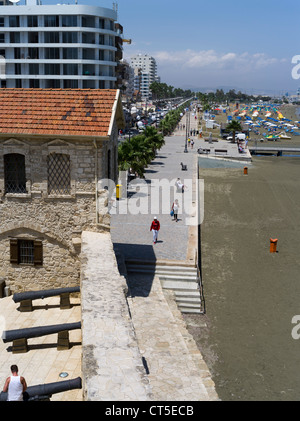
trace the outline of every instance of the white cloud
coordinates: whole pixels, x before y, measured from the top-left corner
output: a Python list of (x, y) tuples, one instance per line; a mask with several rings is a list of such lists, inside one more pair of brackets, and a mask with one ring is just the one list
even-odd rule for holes
[(238, 53), (231, 50), (220, 52), (213, 49), (202, 50), (186, 49), (181, 51), (159, 50), (143, 51), (135, 49), (129, 49), (129, 46), (123, 53), (127, 53), (129, 61), (131, 56), (137, 53), (148, 54), (155, 58), (158, 66), (158, 74), (164, 82), (179, 87), (189, 85), (197, 87), (202, 86), (218, 86), (222, 85), (231, 86), (238, 86), (242, 89), (274, 89), (278, 87), (289, 87), (294, 80), (291, 76), (290, 61), (285, 58), (277, 58), (261, 52), (253, 53), (246, 51)]
[(233, 52), (219, 53), (214, 50), (204, 50), (196, 51), (189, 49), (175, 52), (163, 51), (159, 51), (152, 54), (156, 59), (158, 64), (163, 66), (175, 64), (180, 65), (186, 68), (206, 68), (212, 66), (213, 68), (220, 69), (229, 65), (234, 68), (237, 67), (244, 69), (258, 69), (270, 66), (285, 60), (281, 59), (270, 57), (264, 53), (260, 53), (250, 54), (246, 52), (238, 54)]

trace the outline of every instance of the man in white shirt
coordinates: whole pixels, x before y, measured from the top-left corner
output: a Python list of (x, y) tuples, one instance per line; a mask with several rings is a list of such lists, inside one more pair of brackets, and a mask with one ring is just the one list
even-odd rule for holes
[(7, 402), (8, 401), (23, 401), (23, 394), (26, 390), (27, 389), (27, 385), (25, 380), (24, 377), (18, 375), (18, 369), (17, 365), (12, 365), (11, 367), (11, 371), (12, 375), (6, 379), (5, 386), (4, 384), (3, 392), (8, 392)]
[(176, 187), (178, 192), (182, 192), (183, 194), (184, 190), (184, 184), (182, 183), (180, 178), (177, 178), (176, 183), (175, 181), (175, 185)]

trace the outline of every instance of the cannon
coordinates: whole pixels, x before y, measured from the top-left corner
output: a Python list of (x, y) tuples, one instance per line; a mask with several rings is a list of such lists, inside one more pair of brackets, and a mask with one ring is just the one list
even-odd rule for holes
[(12, 353), (22, 353), (28, 351), (27, 339), (58, 333), (57, 349), (60, 350), (69, 349), (70, 345), (69, 340), (69, 331), (72, 330), (81, 329), (81, 322), (77, 322), (73, 323), (68, 323), (35, 327), (3, 331), (2, 337), (3, 343), (13, 342)]
[[(59, 393), (70, 390), (78, 389), (82, 389), (82, 381), (80, 377), (74, 379), (51, 383), (32, 386), (28, 387), (24, 393), (22, 398), (26, 401), (49, 400), (53, 394)], [(0, 401), (7, 401), (7, 392), (0, 392)]]
[(20, 302), (20, 306), (19, 310), (22, 312), (32, 311), (32, 300), (42, 299), (59, 295), (60, 297), (60, 309), (67, 309), (71, 307), (69, 295), (71, 293), (80, 292), (80, 286), (75, 287), (52, 289), (47, 290), (31, 291), (24, 292), (18, 293), (13, 294), (13, 301), (16, 303)]

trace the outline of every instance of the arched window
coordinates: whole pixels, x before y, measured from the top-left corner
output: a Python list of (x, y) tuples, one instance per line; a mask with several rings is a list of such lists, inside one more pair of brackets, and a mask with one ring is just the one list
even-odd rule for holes
[(4, 154), (4, 169), (5, 189), (5, 193), (26, 193), (26, 185), (25, 162), (25, 156), (21, 154), (12, 153), (14, 154)]
[(69, 155), (63, 154), (51, 153), (47, 158), (48, 185), (48, 194), (53, 194), (66, 195), (70, 194), (71, 190), (70, 162), (70, 159)]

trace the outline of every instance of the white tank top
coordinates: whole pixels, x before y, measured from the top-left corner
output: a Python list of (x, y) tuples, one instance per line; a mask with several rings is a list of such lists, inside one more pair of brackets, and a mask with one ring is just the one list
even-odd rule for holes
[(7, 400), (10, 401), (23, 401), (23, 386), (20, 380), (20, 376), (11, 376), (10, 379), (8, 390), (8, 396)]

